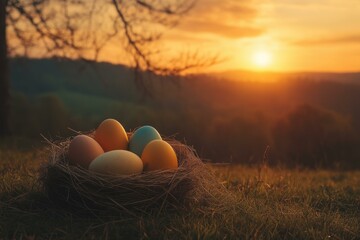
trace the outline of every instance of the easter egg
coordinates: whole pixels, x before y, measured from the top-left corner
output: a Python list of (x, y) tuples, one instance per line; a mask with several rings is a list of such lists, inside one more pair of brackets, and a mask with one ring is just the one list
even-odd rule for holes
[(141, 156), (142, 153), (146, 145), (153, 140), (160, 140), (162, 139), (160, 135), (156, 129), (150, 126), (143, 126), (136, 130), (131, 137), (129, 141), (129, 150), (139, 156)]
[(138, 174), (143, 171), (143, 164), (141, 159), (135, 154), (129, 151), (125, 150), (114, 150), (105, 153), (99, 156), (93, 161), (91, 163), (88, 170), (95, 172), (108, 175), (127, 175)]
[(107, 152), (113, 150), (126, 150), (128, 146), (128, 137), (126, 132), (122, 125), (116, 120), (114, 119), (105, 119), (99, 126), (96, 130), (94, 137), (94, 139), (98, 142), (105, 152)]
[(88, 168), (89, 165), (95, 158), (104, 153), (104, 152), (100, 145), (92, 138), (88, 136), (84, 135), (79, 135), (72, 139), (72, 140), (69, 146), (68, 155), (69, 159), (69, 163), (72, 165), (77, 165), (86, 168)]
[(165, 141), (161, 140), (154, 140), (145, 146), (147, 147), (145, 147), (141, 156), (141, 160), (143, 161), (144, 167), (144, 171), (164, 170), (169, 169), (174, 169), (178, 168), (178, 162), (176, 154), (174, 150), (170, 144)]

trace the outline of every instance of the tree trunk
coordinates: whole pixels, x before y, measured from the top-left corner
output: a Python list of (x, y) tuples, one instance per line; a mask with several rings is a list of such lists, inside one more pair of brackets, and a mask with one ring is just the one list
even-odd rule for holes
[(0, 137), (4, 136), (9, 135), (10, 131), (9, 125), (10, 103), (10, 94), (9, 90), (10, 86), (9, 79), (9, 73), (8, 58), (7, 49), (6, 26), (6, 10), (7, 0), (0, 0), (0, 59)]

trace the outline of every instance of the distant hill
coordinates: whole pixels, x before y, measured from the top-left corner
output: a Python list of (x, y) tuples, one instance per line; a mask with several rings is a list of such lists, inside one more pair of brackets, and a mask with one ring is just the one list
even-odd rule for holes
[[(120, 103), (141, 108), (146, 107), (167, 109), (171, 110), (188, 108), (194, 110), (198, 108), (204, 111), (225, 112), (227, 113), (240, 106), (242, 115), (252, 111), (270, 112), (275, 115), (283, 112), (296, 104), (305, 102), (322, 106), (351, 115), (360, 123), (359, 111), (352, 108), (358, 102), (360, 90), (360, 73), (286, 73), (239, 71), (231, 71), (220, 73), (194, 75), (181, 79), (175, 84), (163, 84), (171, 79), (163, 77), (155, 77), (145, 81), (153, 96), (144, 98), (143, 92), (135, 85), (133, 69), (124, 66), (101, 62), (90, 64), (79, 60), (59, 59), (35, 59), (17, 58), (11, 60), (11, 84), (13, 92), (24, 94), (29, 97), (34, 97), (46, 94), (54, 94), (63, 102), (68, 109), (78, 114), (104, 114), (108, 106), (112, 105), (116, 106)], [(277, 84), (280, 80), (281, 84)]]
[(90, 94), (94, 96), (103, 96), (120, 100), (129, 99), (135, 94), (135, 87), (133, 81), (128, 81), (133, 78), (133, 70), (122, 65), (116, 65), (108, 63), (87, 63), (83, 61), (64, 59), (35, 59), (17, 58), (11, 60), (10, 64), (11, 68), (10, 76), (11, 76), (11, 83), (13, 90), (23, 92), (29, 95), (36, 95), (47, 92), (53, 92), (64, 91), (75, 92), (85, 94)]
[(209, 74), (217, 78), (221, 78), (226, 79), (240, 81), (278, 81), (301, 80), (326, 81), (331, 81), (345, 83), (349, 83), (360, 84), (360, 72), (346, 72), (342, 73), (326, 72), (274, 72), (268, 71), (262, 72), (239, 70), (230, 70), (232, 71), (227, 71)]
[[(126, 99), (139, 93), (134, 84), (134, 70), (124, 65), (101, 62), (97, 63), (87, 63), (79, 60), (61, 59), (38, 59), (16, 58), (11, 60), (11, 70), (12, 87), (17, 90), (24, 91), (30, 94), (35, 94), (48, 91), (63, 89), (80, 92), (84, 92), (97, 95), (104, 94), (108, 97), (110, 96), (116, 99)], [(360, 84), (360, 72), (346, 72), (342, 73), (320, 72), (275, 72), (267, 71), (261, 72), (241, 70), (233, 70), (229, 71), (191, 75), (191, 79), (213, 79), (231, 80), (247, 82), (269, 82), (299, 80), (324, 81), (329, 81), (343, 83)], [(27, 82), (31, 77), (32, 85)], [(83, 87), (86, 86), (86, 91)]]
[[(133, 70), (125, 66), (106, 63), (98, 63), (90, 64), (80, 61), (64, 59), (29, 59), (19, 58), (11, 60), (12, 112), (11, 120), (12, 128), (18, 135), (39, 136), (39, 132), (47, 136), (63, 136), (70, 135), (68, 127), (81, 131), (88, 131), (94, 128), (105, 118), (115, 118), (122, 122), (127, 131), (142, 125), (152, 125), (166, 136), (175, 135), (177, 139), (182, 140), (195, 147), (200, 156), (218, 161), (229, 161), (247, 163), (262, 161), (265, 146), (272, 145), (273, 163), (277, 162), (293, 166), (304, 164), (308, 166), (323, 165), (327, 162), (335, 165), (339, 161), (360, 164), (360, 144), (360, 94), (359, 73), (281, 73), (234, 71), (215, 74), (199, 74), (181, 78), (174, 84), (165, 84), (172, 78), (155, 76), (146, 80), (148, 90), (152, 93), (152, 97), (145, 96), (135, 84)], [(308, 155), (299, 156), (305, 149)], [(307, 160), (298, 163), (300, 156)], [(287, 156), (281, 157), (287, 151)]]

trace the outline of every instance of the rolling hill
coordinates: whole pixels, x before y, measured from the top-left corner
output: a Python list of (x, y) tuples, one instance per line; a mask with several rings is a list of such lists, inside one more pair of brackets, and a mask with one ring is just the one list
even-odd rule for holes
[(37, 137), (40, 133), (50, 136), (67, 136), (73, 134), (68, 127), (81, 131), (88, 131), (95, 128), (102, 120), (109, 117), (118, 119), (128, 131), (145, 124), (154, 126), (166, 136), (173, 136), (195, 147), (200, 156), (216, 161), (231, 161), (251, 164), (262, 161), (263, 152), (267, 145), (272, 146), (272, 163), (285, 163), (291, 165), (305, 163), (309, 166), (325, 165), (330, 166), (342, 162), (352, 165), (360, 165), (358, 161), (360, 138), (360, 110), (358, 106), (360, 96), (359, 73), (332, 74), (328, 73), (273, 73), (229, 72), (220, 74), (194, 75), (178, 79), (155, 76), (144, 81), (152, 96), (146, 95), (138, 88), (133, 80), (133, 70), (121, 65), (106, 63), (87, 64), (81, 61), (62, 59), (29, 59), (19, 58), (11, 60), (12, 111), (11, 124), (16, 134)]

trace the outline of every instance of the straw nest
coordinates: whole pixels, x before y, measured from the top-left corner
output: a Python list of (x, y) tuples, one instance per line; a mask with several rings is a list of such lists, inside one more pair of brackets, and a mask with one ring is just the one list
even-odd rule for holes
[(166, 140), (174, 149), (177, 155), (179, 163), (179, 168), (175, 170), (153, 171), (135, 175), (127, 176), (112, 176), (97, 174), (76, 166), (69, 166), (67, 153), (71, 138), (61, 142), (51, 143), (50, 155), (48, 160), (41, 168), (40, 180), (44, 190), (50, 199), (58, 206), (72, 211), (98, 214), (99, 212), (136, 214), (141, 213), (148, 213), (165, 209), (189, 206), (193, 204), (210, 205), (222, 198), (225, 190), (223, 186), (218, 182), (208, 167), (201, 161), (192, 148), (175, 140), (171, 139)]

